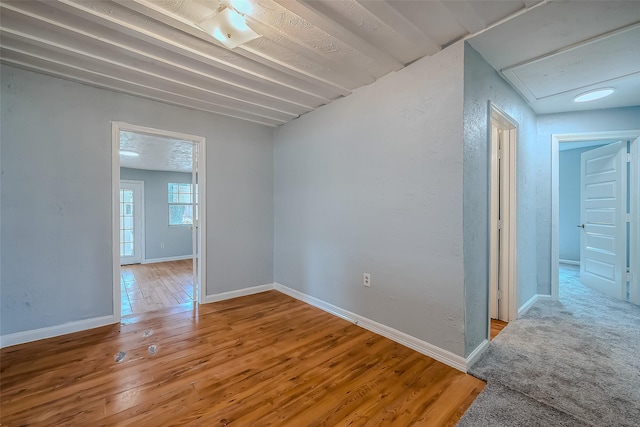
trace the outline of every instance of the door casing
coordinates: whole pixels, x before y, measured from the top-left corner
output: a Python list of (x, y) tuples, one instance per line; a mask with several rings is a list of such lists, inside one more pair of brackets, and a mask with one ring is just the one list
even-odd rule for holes
[[(551, 256), (551, 294), (552, 300), (558, 300), (559, 294), (559, 191), (559, 150), (561, 142), (592, 141), (616, 139), (625, 140), (637, 140), (640, 136), (640, 130), (629, 130), (625, 131), (611, 131), (584, 133), (552, 134), (551, 139)], [(640, 253), (638, 238), (639, 233), (637, 229), (640, 224), (640, 215), (636, 208), (634, 222), (631, 228), (632, 250), (631, 255), (633, 256), (635, 248), (636, 255)], [(640, 188), (640, 181), (637, 177), (638, 173), (634, 173), (632, 167), (631, 195), (635, 190), (636, 198)], [(631, 287), (638, 286), (639, 263), (632, 260), (632, 273), (635, 277)], [(635, 145), (636, 153), (638, 142), (632, 145), (632, 153)], [(632, 210), (634, 201), (632, 195)], [(635, 161), (638, 162), (637, 155)]]
[(115, 322), (120, 322), (121, 316), (120, 264), (119, 259), (120, 252), (119, 243), (119, 199), (120, 177), (120, 131), (128, 131), (192, 142), (197, 145), (198, 158), (194, 165), (194, 174), (198, 173), (198, 219), (198, 223), (196, 228), (198, 250), (193, 257), (198, 257), (197, 264), (197, 284), (194, 282), (194, 289), (197, 285), (196, 300), (193, 304), (198, 304), (206, 301), (206, 158), (206, 139), (200, 136), (135, 125), (124, 122), (112, 121), (112, 224), (113, 308)]
[[(516, 241), (516, 183), (517, 133), (518, 125), (516, 121), (495, 105), (491, 103), (489, 117), (491, 133), (490, 138), (491, 155), (490, 174), (490, 210), (489, 239), (490, 243), (489, 272), (489, 316), (488, 337), (490, 332), (490, 321), (493, 316), (505, 321), (515, 320), (517, 316), (517, 307), (516, 262), (517, 258)], [(498, 281), (501, 285), (500, 310), (497, 309), (498, 293)], [(501, 139), (502, 151), (498, 149), (498, 143)], [(494, 127), (499, 135), (494, 135)], [(502, 178), (497, 174), (502, 170)]]

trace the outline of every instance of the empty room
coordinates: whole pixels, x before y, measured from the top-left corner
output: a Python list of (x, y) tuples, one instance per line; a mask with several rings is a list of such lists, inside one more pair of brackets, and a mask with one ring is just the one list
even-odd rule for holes
[(640, 418), (640, 154), (640, 1), (470, 0), (89, 0), (1, 1), (0, 10), (0, 425), (21, 425), (444, 426), (635, 426)]

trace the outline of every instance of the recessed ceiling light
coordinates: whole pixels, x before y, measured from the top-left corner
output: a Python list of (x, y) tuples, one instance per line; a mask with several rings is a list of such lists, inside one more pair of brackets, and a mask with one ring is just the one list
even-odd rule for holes
[(614, 88), (601, 88), (593, 90), (578, 95), (574, 97), (574, 102), (586, 102), (595, 100), (600, 99), (606, 97), (610, 95), (614, 92)]
[(120, 150), (119, 153), (122, 156), (133, 157), (137, 157), (140, 155), (137, 152), (129, 150)]

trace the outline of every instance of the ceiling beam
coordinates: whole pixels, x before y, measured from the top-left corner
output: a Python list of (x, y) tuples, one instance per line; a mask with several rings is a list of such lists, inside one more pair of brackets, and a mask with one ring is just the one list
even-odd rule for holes
[[(129, 45), (125, 45), (111, 40), (112, 31), (102, 35), (97, 27), (92, 34), (77, 28), (34, 14), (13, 9), (4, 5), (0, 5), (4, 10), (4, 28), (31, 28), (31, 33), (35, 35), (38, 33), (47, 32), (47, 36), (51, 39), (55, 38), (55, 29), (70, 33), (74, 42), (86, 39), (92, 40), (96, 44), (102, 44), (120, 49), (124, 52), (136, 54), (145, 60), (150, 60), (181, 71), (188, 75), (195, 75), (214, 82), (220, 88), (217, 92), (232, 97), (234, 92), (244, 100), (273, 103), (270, 107), (298, 115), (313, 109), (316, 105), (312, 106), (297, 104), (290, 101), (219, 78), (208, 73), (205, 73), (169, 59), (153, 55)], [(39, 23), (35, 26), (28, 19), (35, 20)], [(24, 13), (21, 18), (19, 13)], [(28, 17), (26, 21), (23, 17)]]
[[(359, 81), (363, 79), (362, 75), (338, 62), (318, 52), (308, 48), (267, 25), (261, 23), (251, 17), (247, 17), (249, 24), (264, 37), (291, 50), (302, 57), (308, 58), (317, 63), (330, 63), (324, 69), (339, 70), (346, 75)], [(151, 16), (156, 20), (170, 27), (175, 28), (189, 35), (220, 46), (219, 42), (210, 35), (193, 25), (187, 25), (184, 20), (168, 11), (155, 7), (142, 0), (111, 0), (121, 5), (146, 16)], [(271, 60), (271, 56), (266, 54), (260, 55), (261, 63), (270, 67), (272, 62), (278, 63), (282, 72), (282, 65), (286, 66), (287, 72), (296, 72), (308, 78), (314, 79), (346, 90), (344, 83), (337, 83), (326, 76), (322, 76), (306, 71), (302, 71), (300, 67), (293, 66), (287, 63), (275, 59)], [(243, 53), (249, 45), (241, 45), (232, 51), (238, 55), (245, 56)], [(339, 76), (335, 74), (334, 78)]]
[(7, 43), (13, 39), (13, 43), (24, 44), (31, 46), (31, 51), (38, 47), (40, 51), (56, 52), (55, 55), (63, 54), (80, 59), (85, 59), (98, 64), (101, 70), (112, 70), (112, 76), (117, 76), (120, 72), (131, 73), (155, 82), (156, 87), (167, 85), (178, 88), (182, 91), (193, 93), (192, 97), (197, 100), (199, 95), (208, 94), (206, 99), (217, 99), (216, 104), (238, 111), (245, 111), (257, 115), (274, 119), (287, 121), (298, 116), (297, 114), (278, 111), (269, 107), (252, 103), (231, 97), (222, 96), (214, 91), (144, 70), (134, 65), (120, 62), (96, 55), (92, 53), (62, 45), (27, 34), (5, 28), (1, 29), (0, 34), (3, 39), (3, 47), (13, 47)]
[(439, 1), (439, 3), (452, 13), (452, 17), (467, 30), (469, 34), (474, 34), (486, 28), (488, 24), (481, 19), (474, 7), (473, 2), (467, 1)]
[(415, 25), (403, 15), (385, 1), (356, 0), (360, 5), (383, 22), (388, 25), (405, 38), (408, 42), (425, 47), (426, 55), (433, 55), (441, 50), (441, 46), (429, 36), (423, 32)]
[[(202, 111), (253, 122), (272, 127), (276, 127), (283, 122), (260, 117), (246, 113), (240, 113), (215, 105), (209, 107), (205, 101), (195, 100), (185, 96), (157, 88), (145, 86), (141, 84), (120, 79), (73, 65), (56, 62), (49, 59), (38, 57), (26, 52), (13, 51), (5, 46), (0, 45), (0, 62), (20, 68), (64, 79), (103, 89), (110, 90), (185, 108), (192, 108)], [(183, 98), (184, 102), (176, 101)]]
[[(201, 37), (196, 37), (195, 43), (186, 44), (173, 38), (163, 36), (156, 31), (157, 24), (152, 21), (144, 28), (121, 19), (111, 14), (100, 13), (85, 3), (68, 0), (60, 0), (53, 2), (45, 2), (47, 6), (51, 6), (76, 16), (147, 42), (154, 45), (211, 65), (242, 74), (253, 80), (263, 80), (314, 96), (329, 100), (337, 95), (343, 95), (350, 94), (349, 90), (322, 81), (304, 73), (276, 66), (271, 66), (260, 61), (260, 67), (266, 67), (262, 72), (256, 72), (251, 70), (256, 64), (237, 65), (248, 61), (253, 63), (252, 58), (246, 58), (226, 49), (204, 40), (208, 36), (203, 32)], [(311, 88), (304, 89), (300, 86), (285, 82), (289, 80), (286, 76), (302, 81)], [(207, 51), (191, 46), (206, 43)], [(215, 55), (208, 51), (215, 51)]]
[(311, 23), (331, 36), (351, 46), (357, 51), (361, 52), (376, 61), (383, 64), (386, 70), (385, 74), (391, 71), (396, 71), (404, 67), (402, 63), (369, 42), (345, 28), (324, 12), (317, 8), (317, 2), (300, 1), (292, 0), (273, 0), (298, 16)]

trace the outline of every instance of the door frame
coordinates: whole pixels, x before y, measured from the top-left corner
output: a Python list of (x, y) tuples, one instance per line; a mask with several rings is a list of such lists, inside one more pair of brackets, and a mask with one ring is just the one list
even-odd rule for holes
[[(136, 208), (134, 202), (134, 206), (140, 216), (140, 227), (136, 227), (134, 231), (134, 238), (137, 239), (139, 246), (140, 260), (141, 264), (145, 259), (145, 214), (144, 205), (145, 201), (144, 192), (144, 181), (136, 180), (130, 180), (127, 179), (123, 180), (119, 180), (119, 191), (122, 183), (126, 183), (138, 186), (140, 190), (140, 206)], [(136, 211), (134, 209), (134, 225), (135, 227)], [(136, 247), (136, 242), (134, 239), (134, 251)], [(121, 261), (121, 265), (123, 265)]]
[[(489, 177), (490, 183), (489, 230), (489, 281), (488, 322), (488, 334), (490, 334), (490, 327), (492, 315), (492, 301), (498, 299), (493, 285), (501, 274), (503, 281), (502, 296), (508, 307), (501, 317), (508, 322), (517, 318), (517, 286), (516, 282), (517, 274), (517, 214), (516, 210), (517, 188), (517, 144), (518, 122), (493, 103), (490, 103), (489, 114), (489, 127), (490, 165)], [(498, 149), (497, 142), (493, 137), (493, 124), (507, 137), (502, 151), (506, 173), (505, 180), (501, 180), (506, 200), (502, 206), (503, 214), (501, 229), (507, 231), (507, 238), (500, 237), (501, 247), (498, 251), (498, 211), (499, 193), (497, 173), (498, 169)], [(501, 268), (496, 268), (500, 260)]]
[(579, 133), (555, 134), (551, 134), (551, 255), (551, 294), (552, 300), (557, 301), (559, 297), (559, 279), (558, 275), (559, 267), (559, 165), (560, 144), (565, 142), (588, 141), (611, 139), (617, 139), (634, 140), (640, 137), (640, 130), (628, 130), (624, 131), (610, 131)]
[(121, 289), (119, 252), (119, 198), (120, 176), (120, 158), (119, 154), (120, 146), (120, 131), (127, 131), (146, 134), (161, 137), (166, 137), (191, 142), (196, 145), (198, 154), (192, 174), (198, 174), (198, 223), (196, 228), (198, 251), (193, 256), (198, 258), (197, 284), (198, 290), (194, 304), (199, 304), (206, 301), (206, 189), (206, 137), (142, 126), (119, 121), (112, 121), (112, 238), (113, 294), (113, 310), (115, 321), (120, 323), (121, 317)]

